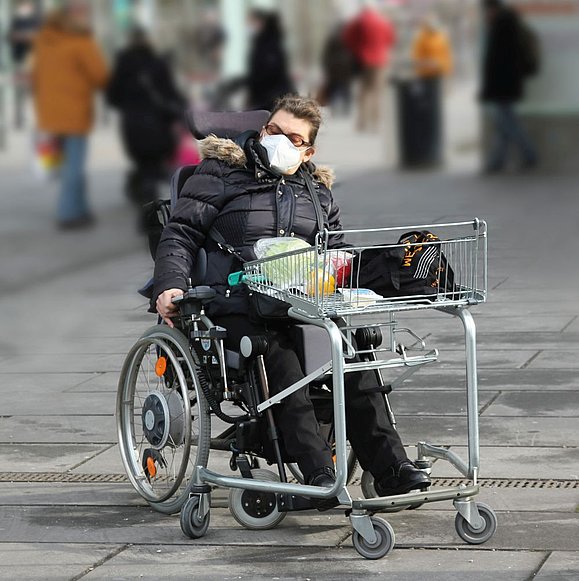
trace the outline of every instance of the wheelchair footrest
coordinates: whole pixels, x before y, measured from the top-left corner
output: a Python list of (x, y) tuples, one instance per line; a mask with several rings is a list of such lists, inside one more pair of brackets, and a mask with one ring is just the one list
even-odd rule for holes
[(276, 494), (277, 500), (277, 504), (279, 512), (290, 512), (308, 510), (314, 509), (315, 507), (311, 499), (306, 497), (289, 494)]

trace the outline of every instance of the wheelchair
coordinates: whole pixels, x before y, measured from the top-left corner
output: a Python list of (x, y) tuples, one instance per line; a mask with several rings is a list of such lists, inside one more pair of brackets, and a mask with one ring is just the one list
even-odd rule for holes
[[(127, 354), (120, 376), (117, 400), (117, 430), (121, 458), (132, 486), (154, 509), (167, 514), (179, 512), (182, 532), (191, 539), (203, 538), (209, 528), (212, 485), (229, 488), (229, 509), (236, 521), (248, 529), (263, 530), (277, 526), (288, 512), (312, 509), (325, 500), (336, 498), (345, 509), (353, 528), (352, 543), (361, 556), (375, 560), (388, 554), (396, 542), (391, 524), (374, 514), (417, 508), (431, 501), (452, 500), (457, 510), (455, 530), (467, 543), (480, 544), (491, 538), (496, 529), (496, 516), (490, 507), (473, 501), (478, 491), (478, 430), (474, 325), (466, 307), (484, 301), (486, 290), (473, 286), (472, 274), (466, 266), (470, 287), (434, 302), (378, 302), (377, 306), (336, 305), (317, 295), (309, 299), (263, 287), (264, 276), (246, 271), (248, 285), (253, 292), (262, 292), (289, 302), (289, 316), (295, 320), (296, 341), (305, 373), (304, 379), (272, 396), (263, 359), (268, 347), (266, 336), (243, 336), (238, 351), (225, 348), (226, 329), (214, 324), (205, 313), (205, 307), (215, 296), (215, 290), (202, 284), (206, 257), (201, 251), (186, 292), (173, 300), (180, 309), (173, 329), (161, 323), (146, 331)], [(373, 371), (393, 426), (397, 425), (387, 395), (422, 366), (437, 360), (437, 350), (427, 351), (423, 340), (411, 331), (397, 325), (396, 312), (433, 307), (459, 318), (465, 327), (467, 351), (467, 384), (469, 435), (469, 464), (448, 449), (419, 442), (417, 466), (430, 474), (432, 457), (447, 460), (473, 481), (470, 485), (377, 498), (370, 473), (362, 473), (363, 499), (352, 499), (347, 488), (358, 466), (353, 452), (348, 449), (345, 422), (344, 372)], [(309, 389), (321, 430), (335, 453), (336, 483), (330, 489), (306, 485), (297, 465), (288, 456), (279, 437), (272, 408), (297, 389)], [(233, 139), (247, 129), (258, 129), (267, 120), (267, 111), (244, 113), (189, 115), (189, 127), (198, 139), (210, 133)], [(209, 468), (211, 450), (230, 453), (229, 468), (236, 476), (223, 475)], [(176, 172), (171, 185), (171, 204), (175, 203), (184, 184), (195, 168), (187, 167)], [(457, 257), (469, 257), (464, 244), (485, 239), (485, 228), (471, 238), (457, 237)], [(403, 367), (403, 374), (388, 383), (383, 380), (382, 369)], [(410, 347), (399, 340), (402, 334), (410, 338)], [(375, 316), (359, 319), (357, 311)], [(157, 211), (167, 217), (167, 206)], [(212, 425), (222, 431), (215, 437)], [(263, 468), (265, 462), (274, 469)]]
[[(261, 397), (262, 389), (256, 383), (256, 371), (240, 365), (243, 355), (223, 348), (222, 340), (227, 330), (217, 328), (199, 309), (214, 297), (214, 290), (199, 285), (185, 293), (176, 330), (159, 324), (146, 331), (128, 353), (120, 376), (117, 403), (117, 429), (123, 463), (132, 485), (154, 510), (167, 514), (178, 513), (189, 496), (190, 478), (195, 466), (207, 464), (210, 449), (232, 453), (232, 470), (249, 465), (265, 478), (274, 478), (273, 473), (259, 468), (259, 458), (276, 463), (271, 441), (264, 450), (258, 438), (268, 439), (261, 419), (254, 417), (248, 422), (243, 422), (243, 415), (229, 415), (221, 411), (221, 404), (225, 402), (242, 409)], [(240, 113), (197, 112), (188, 116), (189, 127), (196, 138), (202, 139), (210, 133), (221, 137), (233, 139), (245, 131), (259, 129), (270, 115), (266, 110)], [(155, 226), (149, 232), (149, 245), (153, 259), (162, 230), (186, 180), (194, 173), (196, 165), (179, 168), (171, 180), (171, 199), (150, 205), (149, 212), (154, 214)], [(312, 398), (323, 436), (333, 445), (331, 409), (331, 394), (322, 380), (312, 386)], [(203, 281), (206, 267), (206, 254), (201, 249), (191, 281)], [(284, 462), (284, 470), (299, 483), (304, 481), (296, 462)], [(212, 438), (208, 414), (228, 426), (220, 434)], [(348, 457), (348, 482), (353, 478), (358, 463), (351, 450)], [(148, 299), (153, 286), (150, 280), (139, 292)], [(301, 348), (301, 353), (316, 351), (314, 336), (309, 348)], [(195, 331), (191, 330), (191, 315), (193, 311), (200, 317), (195, 323)], [(238, 511), (233, 515), (242, 523), (243, 515)], [(223, 391), (229, 380), (233, 383), (229, 391)], [(305, 335), (312, 335), (306, 328), (299, 330)], [(253, 440), (251, 446), (247, 445), (248, 433)]]

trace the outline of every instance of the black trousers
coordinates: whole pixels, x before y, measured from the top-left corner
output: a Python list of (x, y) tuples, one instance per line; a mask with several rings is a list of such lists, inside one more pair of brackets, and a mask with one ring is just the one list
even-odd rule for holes
[[(401, 439), (389, 420), (383, 395), (379, 393), (367, 393), (362, 390), (377, 386), (377, 380), (373, 371), (346, 373), (345, 378), (345, 389), (347, 436), (362, 468), (371, 472), (375, 478), (380, 478), (389, 467), (407, 458)], [(306, 478), (315, 470), (324, 466), (333, 467), (332, 453), (326, 439), (321, 435), (308, 389), (304, 388), (292, 394), (279, 405), (274, 407), (274, 414), (277, 426), (281, 433), (286, 450), (295, 459)], [(269, 348), (264, 358), (271, 396), (279, 392), (305, 377), (297, 352), (291, 324), (275, 322), (255, 322), (244, 316), (228, 316), (216, 320), (215, 323), (225, 327), (228, 332), (226, 347), (238, 351), (240, 338), (246, 335), (267, 335)]]

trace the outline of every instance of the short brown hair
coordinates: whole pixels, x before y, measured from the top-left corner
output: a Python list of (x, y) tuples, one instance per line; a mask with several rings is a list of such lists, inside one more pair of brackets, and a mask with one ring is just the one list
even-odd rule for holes
[(309, 139), (311, 144), (313, 145), (317, 136), (322, 120), (321, 110), (318, 103), (314, 98), (304, 97), (298, 95), (288, 94), (277, 99), (275, 103), (268, 122), (278, 111), (282, 110), (287, 112), (299, 119), (307, 121), (311, 126)]

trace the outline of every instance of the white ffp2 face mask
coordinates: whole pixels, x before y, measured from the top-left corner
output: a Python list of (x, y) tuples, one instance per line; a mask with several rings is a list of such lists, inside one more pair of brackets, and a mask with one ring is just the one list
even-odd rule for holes
[(267, 152), (269, 162), (271, 167), (283, 174), (287, 174), (294, 168), (301, 163), (301, 153), (299, 149), (291, 143), (291, 141), (284, 135), (265, 135), (260, 142)]

